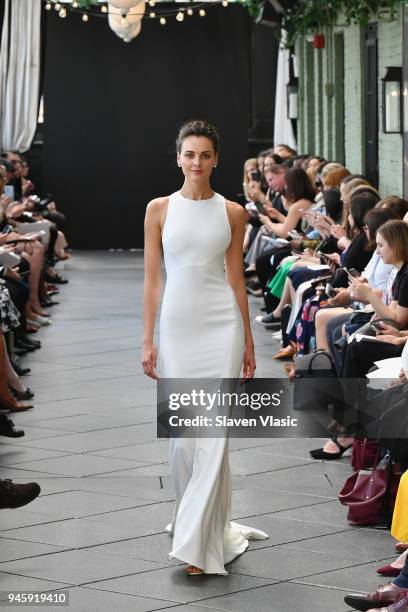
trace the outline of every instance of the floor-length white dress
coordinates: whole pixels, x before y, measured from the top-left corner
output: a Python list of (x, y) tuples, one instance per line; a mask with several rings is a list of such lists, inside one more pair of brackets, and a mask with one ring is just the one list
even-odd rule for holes
[[(233, 291), (225, 278), (224, 257), (231, 240), (231, 230), (224, 197), (216, 193), (208, 200), (191, 200), (176, 192), (170, 196), (162, 238), (164, 258), (167, 277), (160, 318), (159, 376), (166, 378), (185, 378), (208, 379), (239, 378), (241, 370), (244, 350), (244, 330), (242, 316)], [(172, 438), (170, 445), (170, 467), (174, 483), (176, 502), (172, 523), (165, 528), (173, 535), (173, 546), (170, 556), (203, 569), (207, 574), (227, 574), (224, 565), (245, 551), (248, 546), (248, 539), (263, 539), (268, 537), (265, 533), (230, 521), (231, 485), (227, 438), (198, 438)]]

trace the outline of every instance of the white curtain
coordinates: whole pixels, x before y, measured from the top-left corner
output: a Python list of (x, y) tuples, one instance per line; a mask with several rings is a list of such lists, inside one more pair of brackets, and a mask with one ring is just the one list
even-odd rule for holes
[(41, 0), (6, 0), (0, 54), (0, 147), (4, 150), (10, 150), (23, 152), (29, 149), (37, 127), (38, 106), (40, 74), (40, 42), (41, 20)]
[(286, 144), (295, 149), (297, 145), (291, 121), (287, 116), (287, 86), (290, 77), (289, 72), (290, 51), (281, 44), (279, 50), (277, 68), (276, 97), (275, 102), (274, 140), (275, 146), (279, 144)]

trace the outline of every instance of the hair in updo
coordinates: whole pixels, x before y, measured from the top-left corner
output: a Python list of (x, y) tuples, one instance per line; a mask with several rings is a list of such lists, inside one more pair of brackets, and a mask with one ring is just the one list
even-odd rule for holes
[(215, 127), (209, 123), (203, 120), (190, 120), (183, 124), (180, 129), (176, 142), (177, 153), (180, 153), (184, 139), (190, 136), (206, 137), (212, 142), (215, 153), (218, 153), (219, 149), (219, 136)]

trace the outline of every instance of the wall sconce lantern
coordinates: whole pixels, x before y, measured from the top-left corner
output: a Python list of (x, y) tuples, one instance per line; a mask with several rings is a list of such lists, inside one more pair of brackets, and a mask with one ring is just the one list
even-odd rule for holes
[(385, 75), (383, 79), (383, 133), (402, 133), (402, 67), (387, 67)]
[(288, 119), (294, 120), (298, 120), (298, 85), (289, 83), (287, 86), (287, 115)]

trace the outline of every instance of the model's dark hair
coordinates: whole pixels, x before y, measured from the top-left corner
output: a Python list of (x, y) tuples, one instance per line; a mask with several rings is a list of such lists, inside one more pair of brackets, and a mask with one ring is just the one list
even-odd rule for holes
[(305, 170), (301, 168), (291, 168), (286, 171), (285, 178), (286, 185), (285, 194), (290, 201), (295, 202), (301, 199), (306, 199), (310, 201), (314, 200), (316, 193), (310, 179)]
[(218, 153), (219, 149), (219, 137), (217, 129), (209, 123), (203, 120), (189, 120), (181, 126), (176, 142), (177, 153), (180, 153), (184, 139), (190, 136), (206, 137), (212, 142), (215, 153)]

